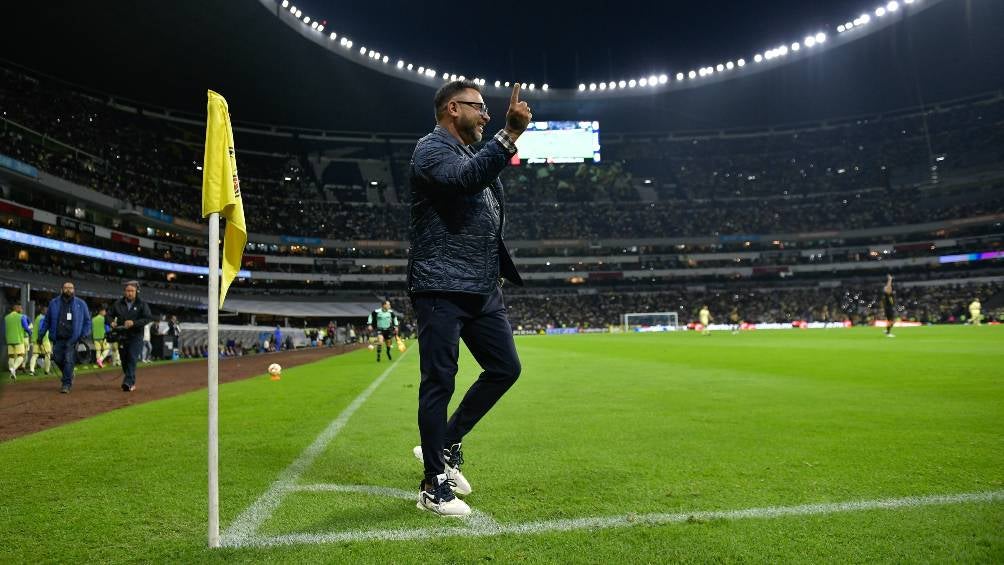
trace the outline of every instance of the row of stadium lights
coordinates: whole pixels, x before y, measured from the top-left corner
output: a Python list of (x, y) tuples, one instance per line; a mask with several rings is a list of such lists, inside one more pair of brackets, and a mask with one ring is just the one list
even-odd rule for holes
[[(654, 87), (667, 84), (672, 80), (668, 74), (659, 74), (635, 79), (593, 83), (579, 83), (578, 91), (602, 91), (641, 87)], [(805, 37), (802, 42), (795, 42), (779, 46), (754, 55), (753, 64), (759, 64), (797, 52), (804, 48), (812, 49), (825, 43), (828, 37), (823, 31)], [(683, 82), (736, 70), (744, 67), (748, 64), (744, 58), (706, 67), (684, 73), (679, 71), (675, 76), (676, 82)], [(304, 24), (321, 33), (325, 32), (325, 26), (317, 21), (313, 21), (288, 0), (282, 0), (281, 6)], [(440, 75), (432, 68), (414, 65), (398, 59), (395, 66), (402, 71), (412, 72), (428, 78), (435, 78)], [(864, 26), (873, 20), (869, 13), (863, 13), (859, 17), (837, 26), (837, 33), (842, 34)], [(891, 0), (883, 6), (877, 7), (873, 12), (875, 17), (881, 18), (900, 9), (900, 0)], [(390, 56), (362, 46), (359, 49), (359, 54), (384, 64), (389, 64)], [(332, 31), (328, 34), (331, 41), (338, 40), (340, 46), (346, 49), (353, 48), (353, 41)], [(445, 81), (466, 80), (466, 76), (443, 72), (440, 77)], [(493, 85), (497, 88), (510, 87), (512, 83), (495, 80)], [(521, 83), (521, 88), (533, 91), (538, 87), (535, 83)], [(476, 77), (471, 80), (483, 87), (488, 82), (482, 78)], [(901, 0), (903, 4), (910, 5), (920, 0)], [(541, 87), (541, 91), (549, 91), (549, 85), (545, 83)]]

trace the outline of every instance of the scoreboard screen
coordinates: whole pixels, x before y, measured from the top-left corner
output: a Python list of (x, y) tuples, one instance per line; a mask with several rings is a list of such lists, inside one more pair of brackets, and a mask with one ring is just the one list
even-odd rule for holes
[(539, 121), (530, 123), (525, 131), (517, 141), (518, 152), (513, 161), (518, 158), (521, 163), (569, 163), (600, 162), (599, 121)]

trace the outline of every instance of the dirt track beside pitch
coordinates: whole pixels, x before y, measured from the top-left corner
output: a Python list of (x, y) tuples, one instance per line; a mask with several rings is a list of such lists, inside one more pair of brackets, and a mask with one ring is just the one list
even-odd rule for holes
[[(71, 394), (59, 394), (60, 378), (14, 382), (0, 388), (0, 441), (22, 436), (124, 407), (169, 397), (207, 387), (207, 361), (202, 361), (141, 366), (137, 370), (136, 390), (128, 394), (121, 390), (122, 373), (119, 367), (76, 376)], [(286, 368), (308, 363), (354, 350), (363, 346), (356, 345), (327, 348), (314, 348), (260, 355), (254, 355), (220, 360), (220, 382), (225, 383), (264, 374), (268, 365), (276, 361)]]

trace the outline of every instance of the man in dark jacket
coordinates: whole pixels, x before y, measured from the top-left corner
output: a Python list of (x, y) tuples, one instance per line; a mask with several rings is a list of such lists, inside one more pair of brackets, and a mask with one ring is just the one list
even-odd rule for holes
[(121, 387), (124, 392), (131, 392), (135, 390), (135, 374), (137, 362), (142, 352), (143, 342), (143, 326), (152, 321), (152, 315), (148, 305), (138, 295), (138, 282), (130, 281), (124, 285), (124, 296), (113, 303), (109, 315), (111, 319), (110, 325), (118, 336), (118, 345), (124, 376)]
[(63, 284), (61, 295), (53, 298), (48, 307), (44, 321), (44, 328), (37, 332), (36, 343), (41, 343), (47, 333), (52, 344), (53, 357), (62, 374), (60, 393), (66, 394), (70, 392), (73, 383), (77, 344), (82, 339), (90, 335), (92, 327), (89, 309), (82, 299), (75, 297), (75, 285), (68, 281)]
[[(453, 81), (440, 88), (434, 99), (437, 127), (417, 143), (409, 172), (414, 199), (411, 208), (408, 290), (417, 315), (421, 378), (418, 417), (422, 445), (415, 448), (415, 455), (423, 460), (425, 476), (419, 493), (418, 507), (442, 515), (466, 515), (471, 508), (454, 494), (469, 495), (472, 487), (460, 471), (462, 439), (512, 385), (522, 371), (500, 289), (502, 277), (517, 285), (523, 284), (504, 242), (505, 203), (502, 185), (498, 177), (516, 152), (515, 143), (532, 118), (528, 104), (519, 100), (519, 83), (514, 87), (506, 117), (506, 125), (476, 153), (468, 146), (480, 142), (490, 117), (477, 83), (470, 81)], [(448, 405), (453, 393), (461, 338), (484, 370), (447, 422)]]

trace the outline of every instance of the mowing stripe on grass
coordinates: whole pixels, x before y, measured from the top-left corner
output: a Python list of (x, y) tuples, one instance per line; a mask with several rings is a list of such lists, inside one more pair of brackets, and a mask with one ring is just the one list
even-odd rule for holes
[(226, 546), (241, 545), (239, 541), (250, 539), (264, 522), (269, 519), (302, 474), (306, 470), (337, 436), (351, 417), (380, 385), (407, 354), (409, 350), (399, 356), (399, 362), (391, 365), (351, 402), (287, 468), (280, 473), (276, 481), (228, 527), (221, 537), (221, 545)]
[[(1004, 490), (974, 493), (937, 495), (788, 506), (778, 506), (719, 511), (699, 511), (684, 513), (657, 513), (563, 519), (500, 525), (489, 517), (478, 514), (467, 519), (453, 520), (432, 518), (436, 525), (425, 528), (412, 528), (334, 532), (312, 534), (302, 533), (262, 537), (250, 536), (224, 545), (244, 547), (259, 547), (365, 541), (396, 541), (450, 537), (480, 537), (507, 534), (532, 534), (631, 527), (641, 525), (660, 525), (719, 520), (767, 519), (794, 516), (822, 515), (873, 510), (888, 510), (943, 505), (998, 502), (1004, 500)], [(342, 485), (306, 485), (296, 490), (360, 492), (412, 498), (413, 494), (395, 489)]]
[(319, 484), (293, 485), (287, 489), (292, 492), (333, 492), (358, 493), (412, 500), (416, 500), (416, 492), (391, 487), (387, 487), (363, 485), (351, 485), (329, 484)]

